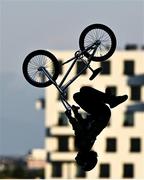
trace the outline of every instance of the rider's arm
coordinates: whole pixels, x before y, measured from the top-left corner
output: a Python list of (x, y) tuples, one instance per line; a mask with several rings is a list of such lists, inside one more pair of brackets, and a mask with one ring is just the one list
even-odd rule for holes
[(83, 121), (83, 119), (81, 115), (78, 111), (79, 107), (73, 105), (72, 108), (73, 111), (76, 119), (79, 121)]
[(72, 111), (68, 110), (66, 111), (65, 112), (65, 113), (68, 118), (70, 123), (72, 124), (74, 130), (75, 128), (76, 130), (77, 124), (77, 122), (75, 118), (71, 116), (71, 112)]

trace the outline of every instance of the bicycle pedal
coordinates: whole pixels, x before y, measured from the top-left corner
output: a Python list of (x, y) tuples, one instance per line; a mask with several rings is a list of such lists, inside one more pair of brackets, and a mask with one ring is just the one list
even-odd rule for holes
[(97, 69), (93, 71), (93, 73), (89, 79), (89, 80), (93, 80), (102, 70), (102, 67), (98, 68)]

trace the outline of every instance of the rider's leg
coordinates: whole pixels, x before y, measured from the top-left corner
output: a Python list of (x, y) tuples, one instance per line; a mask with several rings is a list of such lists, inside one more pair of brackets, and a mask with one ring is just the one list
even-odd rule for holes
[(75, 118), (80, 122), (82, 121), (82, 123), (84, 119), (83, 119), (82, 115), (78, 112), (79, 108), (79, 107), (73, 105), (72, 108)]
[(109, 104), (111, 108), (113, 108), (127, 100), (128, 96), (127, 95), (119, 96), (112, 95), (111, 92), (106, 90), (106, 93), (102, 92), (98, 90), (88, 86), (85, 86), (81, 88), (80, 91), (81, 95), (90, 100), (91, 99), (101, 102)]
[(105, 98), (105, 93), (102, 92), (89, 86), (83, 86), (82, 88), (81, 86), (80, 93), (83, 97), (84, 95), (86, 99), (89, 98), (87, 99), (91, 98), (90, 99), (96, 98), (97, 100), (97, 102), (105, 102), (106, 96)]
[[(104, 100), (103, 94), (105, 94), (101, 92), (96, 90), (97, 91), (94, 91), (98, 93), (93, 93), (92, 94), (91, 89), (89, 86), (88, 89), (90, 88), (90, 92), (89, 90), (87, 91), (85, 91), (85, 88), (80, 90), (80, 92), (74, 94), (73, 97), (75, 101), (82, 109), (86, 111), (86, 112), (91, 114), (93, 107), (96, 111), (95, 106), (97, 106), (97, 104), (102, 103)], [(87, 90), (87, 87), (86, 88)]]

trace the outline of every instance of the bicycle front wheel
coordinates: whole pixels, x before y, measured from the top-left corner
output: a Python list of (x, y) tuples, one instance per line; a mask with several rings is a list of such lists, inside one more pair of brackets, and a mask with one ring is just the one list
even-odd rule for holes
[(39, 70), (40, 67), (43, 67), (48, 71), (51, 76), (53, 80), (56, 80), (59, 74), (59, 63), (55, 56), (51, 53), (45, 50), (37, 50), (32, 52), (25, 58), (25, 59), (23, 63), (23, 68), (22, 66), (24, 76), (27, 81), (32, 85), (38, 87), (46, 87), (52, 84), (52, 83), (44, 73), (44, 72)]
[[(92, 58), (93, 61), (104, 61), (108, 59), (114, 52), (116, 48), (116, 38), (112, 30), (108, 27), (102, 24), (92, 24), (84, 29), (80, 36), (79, 40), (79, 44), (81, 51), (85, 51), (83, 52), (86, 57), (89, 58), (93, 51), (96, 46), (97, 41), (99, 44), (95, 53)], [(91, 47), (90, 49), (88, 48)], [(89, 50), (86, 50), (87, 49)]]

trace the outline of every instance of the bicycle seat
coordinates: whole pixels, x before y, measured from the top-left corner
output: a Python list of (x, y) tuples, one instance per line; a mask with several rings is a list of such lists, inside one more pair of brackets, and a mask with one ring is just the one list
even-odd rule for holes
[(92, 75), (90, 76), (89, 80), (93, 80), (102, 70), (102, 67), (101, 67), (99, 68), (98, 68), (94, 70)]

